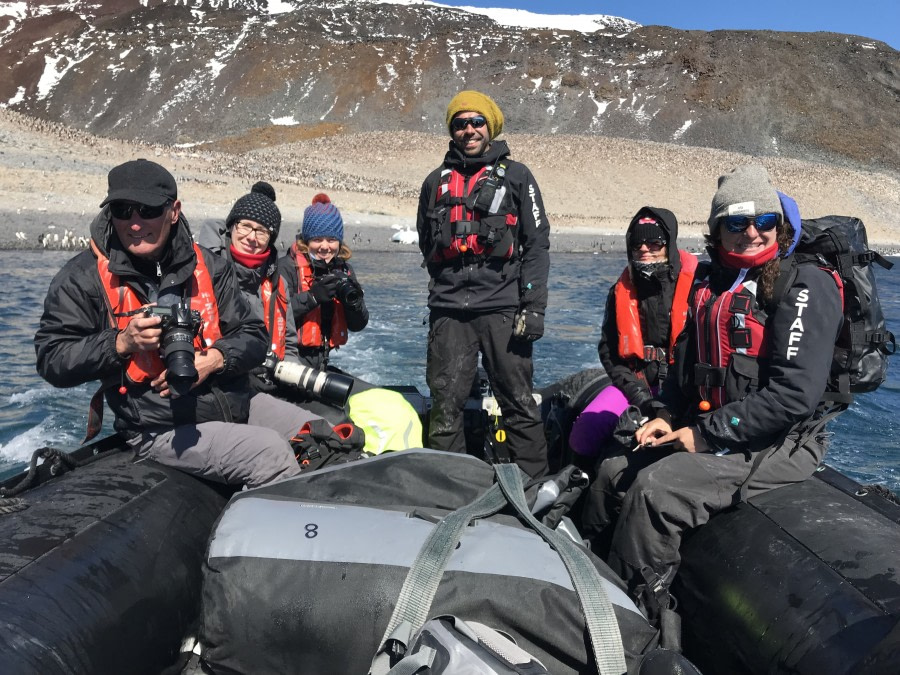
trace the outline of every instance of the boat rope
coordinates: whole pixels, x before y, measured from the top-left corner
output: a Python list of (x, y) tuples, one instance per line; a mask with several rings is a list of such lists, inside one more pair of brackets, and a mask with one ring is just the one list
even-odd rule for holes
[(5, 505), (5, 500), (16, 496), (29, 488), (34, 482), (37, 473), (38, 459), (53, 462), (50, 466), (50, 473), (54, 476), (61, 472), (64, 466), (70, 469), (76, 468), (80, 463), (64, 451), (49, 447), (36, 449), (32, 455), (26, 475), (18, 484), (11, 488), (0, 488), (0, 505)]
[(865, 496), (871, 493), (875, 494), (888, 501), (900, 505), (900, 497), (885, 486), (880, 484), (870, 484), (862, 487), (856, 494), (858, 496)]
[(29, 506), (25, 500), (21, 498), (12, 498), (8, 499), (0, 499), (0, 515), (3, 515), (23, 510)]

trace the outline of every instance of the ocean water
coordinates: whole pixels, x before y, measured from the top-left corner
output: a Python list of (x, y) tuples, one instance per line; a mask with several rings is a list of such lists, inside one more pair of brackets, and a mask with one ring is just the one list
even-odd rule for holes
[[(35, 371), (33, 340), (49, 280), (73, 253), (54, 251), (0, 251), (0, 369), (0, 475), (23, 469), (34, 450), (45, 445), (74, 449), (84, 434), (88, 404), (97, 384), (88, 384), (65, 390), (55, 389), (40, 378)], [(357, 252), (351, 261), (365, 289), (371, 322), (363, 332), (351, 335), (348, 344), (333, 355), (334, 365), (376, 384), (413, 384), (425, 392), (425, 363), (427, 332), (427, 274), (420, 266), (418, 250), (400, 246), (389, 252)], [(545, 386), (584, 368), (600, 366), (596, 348), (607, 290), (621, 272), (623, 261), (617, 256), (552, 253), (550, 295), (544, 338), (535, 344), (535, 386)], [(863, 483), (881, 483), (900, 492), (900, 426), (895, 411), (900, 409), (900, 360), (892, 364), (888, 380), (877, 392), (859, 395), (851, 408), (830, 425), (835, 435), (826, 462)], [(891, 272), (877, 268), (879, 291), (890, 328), (900, 334), (900, 286), (891, 276), (900, 274), (900, 266)], [(110, 429), (111, 415), (106, 411), (105, 428)]]

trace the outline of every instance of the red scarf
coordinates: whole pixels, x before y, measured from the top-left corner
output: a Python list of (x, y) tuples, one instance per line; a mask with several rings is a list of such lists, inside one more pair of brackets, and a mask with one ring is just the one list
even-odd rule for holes
[(719, 244), (717, 251), (720, 263), (726, 267), (734, 269), (748, 269), (756, 267), (765, 263), (775, 258), (778, 253), (778, 247), (775, 241), (771, 246), (757, 253), (748, 255), (727, 251)]
[(249, 254), (238, 251), (232, 243), (230, 249), (232, 257), (239, 263), (248, 268), (253, 269), (259, 268), (268, 260), (270, 253), (268, 249), (259, 254)]

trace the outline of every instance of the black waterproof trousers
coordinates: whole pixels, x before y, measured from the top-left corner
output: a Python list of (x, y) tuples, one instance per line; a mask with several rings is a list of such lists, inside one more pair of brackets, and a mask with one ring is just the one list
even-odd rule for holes
[(431, 311), (426, 376), (432, 399), (429, 423), (429, 448), (462, 453), (466, 451), (463, 423), (463, 410), (476, 375), (479, 355), (502, 413), (507, 439), (506, 444), (511, 457), (525, 472), (534, 477), (543, 476), (548, 472), (546, 441), (539, 410), (533, 398), (533, 380), (532, 343), (512, 338), (514, 310), (499, 310), (488, 314), (435, 309)]
[[(624, 450), (607, 457), (599, 464), (597, 476), (591, 487), (582, 522), (583, 530), (597, 542), (612, 528), (608, 563), (627, 583), (633, 598), (651, 617), (655, 614), (653, 586), (661, 593), (668, 588), (680, 564), (679, 549), (684, 531), (704, 525), (712, 515), (755, 495), (810, 478), (826, 453), (825, 440), (801, 435), (795, 431), (777, 446), (752, 453), (717, 454), (678, 452), (666, 455), (650, 450)], [(759, 452), (766, 456), (750, 476)]]

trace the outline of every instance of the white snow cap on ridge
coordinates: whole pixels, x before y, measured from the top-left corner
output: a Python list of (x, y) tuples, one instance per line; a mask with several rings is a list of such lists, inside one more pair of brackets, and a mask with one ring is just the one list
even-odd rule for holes
[(474, 14), (485, 15), (499, 24), (510, 27), (568, 30), (589, 33), (607, 29), (628, 32), (641, 26), (636, 22), (616, 16), (596, 14), (569, 15), (553, 14), (540, 14), (518, 9), (502, 8), (486, 8), (467, 6), (452, 6), (426, 0), (363, 0), (375, 4), (425, 5), (459, 10)]

